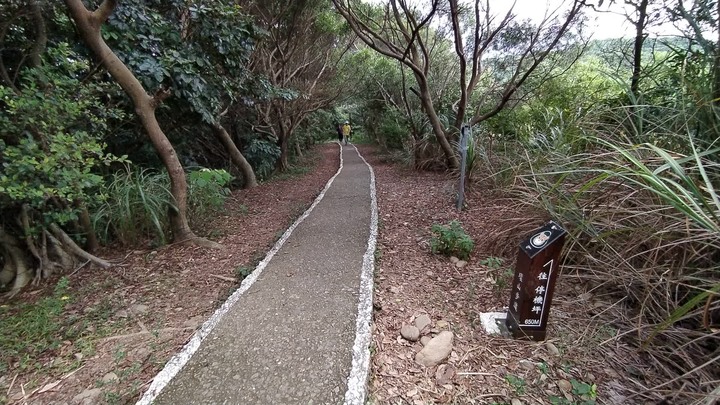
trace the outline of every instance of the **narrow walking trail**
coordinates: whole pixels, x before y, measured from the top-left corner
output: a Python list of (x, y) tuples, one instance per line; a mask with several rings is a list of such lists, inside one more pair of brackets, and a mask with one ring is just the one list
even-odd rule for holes
[(289, 228), (266, 257), (228, 300), (202, 327), (179, 354), (174, 357), (157, 376), (138, 404), (363, 404), (369, 357), (370, 319), (372, 304), (372, 279), (377, 220), (374, 176), (371, 169), (353, 145), (341, 146), (341, 167), (311, 207)]

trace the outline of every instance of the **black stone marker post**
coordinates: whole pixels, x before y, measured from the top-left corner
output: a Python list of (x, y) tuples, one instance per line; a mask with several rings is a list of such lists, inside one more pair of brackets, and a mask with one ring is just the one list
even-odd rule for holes
[(506, 326), (514, 338), (523, 338), (540, 341), (545, 339), (547, 322), (558, 271), (560, 253), (564, 243), (566, 231), (560, 227), (556, 222), (550, 221), (541, 228), (535, 231), (529, 238), (522, 242), (520, 246), (512, 288)]

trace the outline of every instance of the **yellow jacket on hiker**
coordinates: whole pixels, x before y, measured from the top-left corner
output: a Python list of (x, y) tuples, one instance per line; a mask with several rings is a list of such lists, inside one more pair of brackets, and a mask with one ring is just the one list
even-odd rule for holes
[(347, 138), (349, 136), (351, 132), (351, 128), (348, 122), (345, 122), (342, 126), (342, 130), (343, 136)]

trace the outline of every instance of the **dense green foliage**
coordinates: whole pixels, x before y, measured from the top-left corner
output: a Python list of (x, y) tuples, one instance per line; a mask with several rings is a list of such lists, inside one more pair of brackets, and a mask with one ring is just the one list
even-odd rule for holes
[(108, 119), (123, 119), (123, 112), (111, 106), (103, 105), (98, 98), (103, 90), (103, 85), (84, 85), (76, 77), (89, 66), (84, 62), (68, 60), (71, 53), (67, 44), (61, 43), (47, 54), (50, 63), (24, 72), (23, 81), (17, 94), (8, 87), (0, 86), (0, 99), (4, 104), (4, 112), (0, 117), (0, 127), (5, 135), (0, 140), (0, 153), (3, 169), (0, 175), (0, 206), (4, 212), (19, 211), (20, 206), (27, 205), (41, 215), (40, 221), (64, 224), (77, 218), (77, 207), (75, 202), (80, 200), (92, 204), (100, 201), (103, 197), (98, 188), (103, 182), (101, 171), (105, 165), (121, 160), (105, 152), (104, 135), (108, 133), (107, 123)]
[(246, 157), (255, 169), (257, 176), (262, 179), (266, 178), (274, 171), (275, 163), (280, 156), (281, 152), (280, 148), (274, 143), (261, 139), (251, 139), (248, 144), (245, 150)]
[(205, 219), (211, 214), (219, 210), (223, 207), (226, 198), (230, 192), (229, 186), (232, 180), (232, 176), (227, 171), (220, 169), (209, 169), (204, 168), (192, 171), (188, 174), (189, 192), (190, 201), (192, 202), (190, 209), (199, 222)]
[[(104, 202), (94, 210), (93, 217), (94, 226), (102, 240), (107, 242), (116, 240), (126, 245), (132, 245), (147, 239), (153, 239), (155, 244), (165, 244), (169, 226), (166, 210), (175, 208), (175, 202), (171, 193), (167, 173), (145, 169), (133, 170), (128, 167), (123, 171), (116, 172), (106, 186)], [(221, 210), (230, 191), (229, 186), (233, 178), (226, 170), (201, 168), (188, 173), (188, 193), (191, 224), (200, 225), (211, 219), (212, 215)]]
[(94, 226), (102, 240), (107, 241), (117, 240), (124, 244), (131, 245), (146, 238), (155, 238), (161, 243), (165, 243), (168, 227), (169, 227), (166, 212), (168, 208), (173, 206), (173, 199), (169, 189), (169, 182), (166, 175), (162, 173), (154, 173), (148, 169), (128, 170), (116, 172), (106, 186), (105, 193), (109, 196), (103, 204), (98, 207), (93, 216)]
[[(144, 111), (128, 96), (129, 82), (123, 81), (92, 53), (68, 4), (44, 1), (22, 2), (12, 0), (0, 9), (0, 160), (0, 284), (16, 292), (34, 277), (47, 278), (54, 269), (71, 267), (78, 251), (62, 241), (66, 232), (87, 249), (97, 248), (96, 239), (103, 243), (142, 244), (148, 238), (164, 244), (175, 230), (169, 214), (188, 210), (192, 226), (200, 226), (223, 205), (231, 186), (254, 185), (254, 172), (262, 179), (270, 178), (277, 169), (288, 169), (289, 157), (332, 136), (332, 113), (323, 113), (343, 87), (329, 84), (344, 77), (338, 61), (347, 49), (347, 29), (341, 18), (328, 10), (329, 0), (319, 0), (289, 5), (284, 2), (266, 2), (263, 6), (249, 1), (119, 1), (102, 25), (100, 35), (152, 99)], [(163, 134), (169, 139), (172, 150), (148, 140), (147, 114), (154, 114)], [(184, 177), (167, 166), (175, 153), (185, 172)], [(272, 70), (278, 52), (284, 55), (282, 74)], [(79, 3), (92, 12), (101, 2)], [(313, 55), (322, 47), (324, 58), (316, 59)], [(294, 41), (278, 41), (277, 35), (284, 35)], [(301, 36), (293, 27), (306, 26)], [(291, 124), (280, 123), (288, 115)]]

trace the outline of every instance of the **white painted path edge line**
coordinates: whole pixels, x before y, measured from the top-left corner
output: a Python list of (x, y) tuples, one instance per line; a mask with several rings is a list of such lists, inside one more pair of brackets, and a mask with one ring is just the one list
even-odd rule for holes
[(250, 288), (270, 261), (284, 244), (298, 225), (305, 220), (324, 197), (330, 187), (343, 168), (342, 145), (339, 145), (340, 155), (340, 165), (338, 170), (328, 182), (309, 208), (289, 227), (257, 266), (254, 271), (243, 280), (240, 286), (213, 314), (192, 337), (179, 353), (173, 356), (153, 380), (150, 386), (136, 405), (150, 405), (167, 385), (187, 363), (192, 356), (199, 348), (201, 343), (217, 325), (222, 317), (239, 299), (242, 294)]
[(370, 174), (371, 213), (370, 232), (367, 249), (363, 257), (362, 269), (358, 302), (358, 313), (356, 323), (356, 335), (353, 350), (352, 368), (348, 378), (348, 388), (345, 394), (344, 405), (363, 405), (365, 401), (369, 368), (370, 352), (373, 292), (373, 284), (375, 253), (378, 230), (378, 211), (375, 174), (371, 166), (360, 153), (356, 146), (352, 145), (358, 155), (368, 167)]

